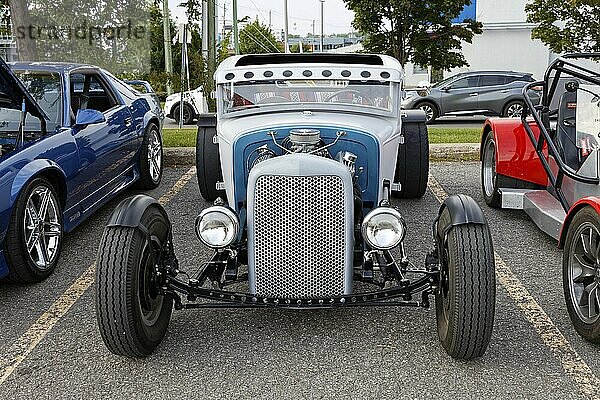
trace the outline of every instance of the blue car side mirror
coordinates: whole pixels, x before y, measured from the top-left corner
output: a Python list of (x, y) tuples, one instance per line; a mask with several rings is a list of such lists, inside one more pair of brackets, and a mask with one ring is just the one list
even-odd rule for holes
[(89, 109), (79, 109), (76, 116), (76, 121), (75, 126), (84, 126), (96, 124), (100, 123), (105, 122), (105, 118), (103, 114), (97, 110)]

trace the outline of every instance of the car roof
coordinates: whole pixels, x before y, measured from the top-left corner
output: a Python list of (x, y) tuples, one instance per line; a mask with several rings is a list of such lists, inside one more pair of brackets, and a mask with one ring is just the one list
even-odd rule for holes
[(91, 65), (82, 64), (74, 63), (52, 62), (12, 62), (8, 64), (12, 70), (29, 70), (44, 71), (60, 73), (62, 74), (69, 73), (70, 71), (82, 68), (99, 70), (99, 68)]
[(530, 73), (511, 71), (489, 70), (486, 70), (482, 71), (474, 71), (462, 72), (454, 76), (480, 75), (500, 75), (521, 76), (530, 76), (534, 74)]

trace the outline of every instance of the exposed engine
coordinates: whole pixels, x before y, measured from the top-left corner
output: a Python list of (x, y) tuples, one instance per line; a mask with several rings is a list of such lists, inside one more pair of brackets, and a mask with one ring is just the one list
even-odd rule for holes
[[(292, 129), (287, 137), (279, 144), (275, 137), (275, 132), (270, 133), (274, 143), (278, 148), (282, 150), (282, 154), (305, 153), (333, 159), (345, 165), (349, 170), (354, 179), (356, 176), (356, 166), (357, 156), (351, 152), (345, 151), (338, 152), (335, 157), (332, 157), (328, 149), (336, 143), (345, 132), (339, 131), (336, 138), (331, 144), (325, 144), (320, 135), (320, 131), (316, 129)], [(279, 155), (265, 144), (253, 151), (248, 160), (248, 171), (256, 165), (261, 162)]]

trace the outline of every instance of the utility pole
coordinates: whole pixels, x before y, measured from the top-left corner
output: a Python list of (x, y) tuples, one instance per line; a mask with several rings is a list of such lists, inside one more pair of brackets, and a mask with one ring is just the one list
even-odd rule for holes
[[(206, 9), (208, 34), (208, 52), (207, 69), (208, 77), (206, 98), (212, 100), (213, 93), (215, 89), (214, 80), (214, 76), (216, 69), (216, 20), (215, 16), (216, 12), (216, 0), (207, 0), (208, 11)], [(208, 104), (215, 105), (212, 101)], [(214, 106), (210, 107), (214, 110)]]
[[(272, 26), (272, 10), (269, 10), (269, 30), (271, 30)], [(236, 1), (238, 0), (233, 0)]]
[(205, 62), (208, 60), (209, 39), (208, 32), (208, 17), (207, 13), (208, 7), (207, 0), (203, 0), (202, 3), (202, 55)]
[(285, 53), (289, 53), (290, 52), (288, 38), (289, 29), (288, 22), (288, 0), (284, 0), (284, 37), (285, 49)]
[(312, 52), (315, 53), (315, 21), (313, 18), (312, 23), (312, 36), (311, 40), (312, 48)]
[(320, 0), (321, 6), (321, 28), (320, 47), (320, 51), (323, 52), (324, 52), (324, 1), (326, 0)]
[(225, 39), (226, 31), (226, 11), (227, 13), (226, 3), (224, 3), (223, 6), (223, 18), (222, 35), (221, 40), (223, 40)]
[(165, 66), (165, 70), (169, 75), (169, 79), (167, 80), (166, 89), (168, 95), (172, 94), (173, 90), (170, 81), (170, 77), (173, 73), (173, 67), (171, 49), (171, 40), (170, 21), (170, 17), (168, 4), (168, 0), (163, 0), (163, 28), (164, 44)]
[(234, 44), (235, 54), (238, 55), (240, 54), (239, 41), (238, 18), (238, 9), (237, 0), (233, 0), (233, 26)]

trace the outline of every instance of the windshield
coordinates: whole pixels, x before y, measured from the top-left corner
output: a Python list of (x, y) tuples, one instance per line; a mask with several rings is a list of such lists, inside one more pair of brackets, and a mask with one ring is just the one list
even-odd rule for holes
[(432, 88), (438, 88), (453, 80), (457, 76), (454, 76), (447, 78), (443, 80), (432, 85)]
[(576, 96), (576, 104), (567, 104), (566, 107), (576, 109), (574, 121), (569, 116), (565, 116), (561, 122), (568, 126), (572, 126), (575, 121), (577, 135), (577, 143), (578, 147), (590, 150), (594, 150), (598, 149), (598, 139), (600, 136), (600, 85), (581, 84), (578, 89)]
[(270, 106), (294, 106), (298, 105), (304, 107), (308, 105), (327, 106), (333, 104), (367, 108), (381, 112), (392, 113), (396, 108), (397, 83), (338, 80), (278, 80), (272, 81), (220, 84), (220, 96), (222, 100), (222, 113), (226, 114), (249, 109), (257, 109)]
[[(55, 131), (61, 124), (62, 102), (62, 93), (60, 75), (56, 73), (43, 72), (39, 71), (13, 71), (22, 82), (25, 87), (49, 118), (47, 122), (47, 132)], [(0, 117), (2, 132), (11, 133), (15, 133), (19, 131), (20, 121), (20, 112), (17, 110), (0, 107)], [(30, 132), (41, 132), (41, 125), (39, 119), (27, 113), (25, 125), (25, 131)]]

